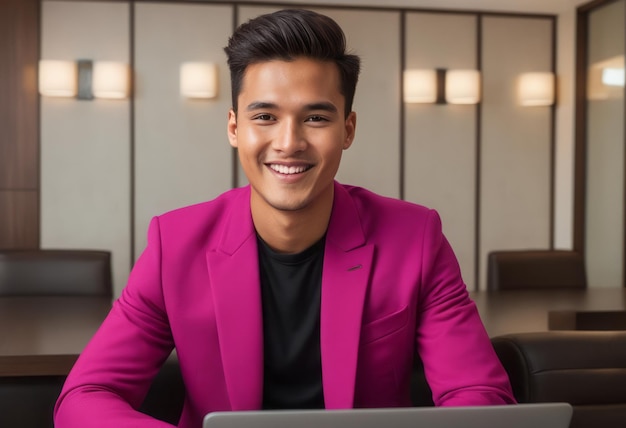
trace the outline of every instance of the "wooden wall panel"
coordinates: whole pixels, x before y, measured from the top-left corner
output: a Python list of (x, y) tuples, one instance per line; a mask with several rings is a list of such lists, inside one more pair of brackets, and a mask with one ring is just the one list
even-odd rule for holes
[(30, 249), (37, 248), (39, 244), (39, 195), (37, 191), (0, 190), (0, 249)]
[(39, 244), (38, 204), (39, 178), (39, 111), (36, 67), (39, 56), (39, 0), (7, 0), (0, 3), (0, 191), (3, 195), (0, 199), (0, 249), (21, 248), (36, 248)]

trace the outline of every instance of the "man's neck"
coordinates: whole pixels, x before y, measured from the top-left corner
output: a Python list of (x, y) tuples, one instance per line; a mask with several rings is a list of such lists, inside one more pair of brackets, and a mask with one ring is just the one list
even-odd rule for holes
[(330, 218), (333, 200), (331, 196), (330, 200), (301, 210), (293, 211), (283, 211), (275, 209), (257, 209), (252, 202), (252, 216), (255, 228), (260, 237), (276, 252), (291, 254), (298, 253), (308, 248), (322, 238), (326, 232)]

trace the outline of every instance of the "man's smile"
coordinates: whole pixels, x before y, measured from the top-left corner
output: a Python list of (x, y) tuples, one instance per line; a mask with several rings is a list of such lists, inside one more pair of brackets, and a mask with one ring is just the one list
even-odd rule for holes
[(312, 165), (288, 165), (271, 163), (266, 165), (274, 171), (281, 174), (288, 175), (299, 174), (304, 172), (312, 168)]

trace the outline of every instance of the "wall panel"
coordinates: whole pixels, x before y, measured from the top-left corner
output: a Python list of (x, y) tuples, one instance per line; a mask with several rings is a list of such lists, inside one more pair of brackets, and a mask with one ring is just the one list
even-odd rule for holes
[(39, 58), (39, 16), (40, 12), (38, 0), (7, 0), (0, 3), (0, 195), (0, 249), (35, 248), (39, 247), (39, 212), (38, 208), (39, 192), (39, 106), (38, 102), (36, 64)]
[[(135, 117), (135, 240), (135, 253), (137, 257), (145, 246), (146, 229), (151, 218), (168, 210), (211, 199), (231, 187), (231, 148), (228, 143), (226, 129), (228, 110), (231, 106), (229, 76), (223, 49), (232, 30), (232, 6), (200, 4), (137, 3), (135, 14), (135, 60), (136, 82)], [(219, 68), (219, 93), (217, 98), (208, 100), (182, 99), (179, 89), (179, 67), (185, 61), (203, 61), (217, 63)]]
[[(273, 12), (280, 9), (279, 7), (261, 6), (243, 6), (241, 7), (237, 7), (237, 25), (242, 24), (260, 15)], [(243, 170), (238, 162), (237, 174), (238, 180), (238, 185), (241, 186), (248, 184), (248, 181)]]
[(0, 249), (33, 249), (38, 247), (39, 241), (39, 193), (35, 190), (0, 190)]
[[(338, 180), (366, 187), (384, 195), (398, 197), (403, 183), (405, 199), (437, 209), (442, 216), (445, 232), (458, 255), (466, 283), (474, 289), (477, 256), (483, 285), (487, 251), (505, 248), (546, 247), (550, 245), (552, 120), (551, 107), (520, 107), (514, 92), (519, 73), (552, 69), (552, 18), (470, 13), (434, 13), (415, 10), (329, 7), (318, 10), (335, 18), (346, 31), (349, 47), (364, 59), (354, 107), (358, 117), (356, 143), (345, 153)], [(232, 186), (232, 152), (226, 136), (226, 117), (231, 104), (229, 75), (223, 48), (232, 30), (235, 13), (239, 22), (277, 9), (273, 6), (257, 6), (204, 2), (109, 2), (43, 1), (42, 58), (118, 60), (134, 64), (135, 92), (133, 101), (42, 99), (42, 247), (100, 247), (113, 250), (117, 294), (125, 283), (129, 266), (144, 248), (149, 218), (172, 209), (210, 199)], [(403, 55), (407, 68), (483, 69), (483, 100), (480, 106), (402, 105), (400, 80)], [(216, 61), (220, 71), (219, 96), (212, 100), (186, 100), (179, 95), (179, 66), (184, 61)], [(247, 182), (238, 169), (240, 186)]]
[[(617, 287), (624, 286), (624, 165), (624, 88), (599, 84), (596, 73), (589, 73), (595, 79), (589, 78), (589, 98), (587, 102), (586, 193), (585, 238), (585, 257), (589, 286)], [(589, 13), (589, 46), (588, 64), (590, 72), (611, 66), (624, 67), (625, 42), (624, 31), (625, 1), (616, 1)]]
[(360, 56), (362, 61), (362, 71), (357, 88), (353, 109), (357, 114), (357, 125), (354, 143), (344, 154), (337, 178), (341, 182), (365, 187), (380, 194), (392, 197), (400, 197), (400, 108), (401, 98), (399, 92), (401, 71), (400, 32), (400, 14), (396, 12), (329, 9), (316, 9), (334, 18), (344, 30), (348, 41), (348, 48)]
[[(474, 287), (475, 227), (475, 192), (477, 131), (476, 126), (477, 109), (476, 105), (463, 105), (411, 104), (405, 105), (405, 199), (436, 209), (442, 218), (444, 231), (458, 257), (464, 279), (469, 288)], [(477, 69), (477, 15), (432, 14), (428, 13), (406, 13), (406, 69)]]
[[(74, 99), (41, 97), (41, 248), (88, 248), (109, 250), (113, 252), (114, 287), (118, 292), (125, 283), (129, 272), (129, 215), (130, 211), (129, 164), (130, 135), (129, 130), (130, 104), (128, 100), (103, 100), (81, 101)], [(129, 62), (129, 7), (127, 3), (89, 2), (42, 2), (42, 59), (72, 60), (83, 59)]]
[(539, 18), (486, 16), (482, 19), (483, 99), (481, 123), (482, 135), (481, 148), (480, 229), (481, 285), (485, 285), (486, 254), (490, 251), (500, 249), (546, 248), (550, 247), (551, 153), (551, 107), (524, 107), (520, 105), (517, 96), (517, 79), (522, 72), (551, 71), (553, 53), (551, 48), (552, 20)]

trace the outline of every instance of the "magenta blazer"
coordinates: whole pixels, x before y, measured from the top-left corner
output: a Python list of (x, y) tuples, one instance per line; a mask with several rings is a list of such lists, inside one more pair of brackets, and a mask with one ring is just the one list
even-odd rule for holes
[[(161, 365), (175, 346), (187, 392), (179, 427), (200, 428), (203, 415), (212, 411), (260, 409), (262, 401), (263, 361), (262, 316), (256, 236), (250, 212), (250, 187), (230, 191), (212, 201), (176, 210), (152, 219), (148, 235), (148, 246), (135, 265), (122, 295), (69, 374), (55, 409), (55, 428), (153, 428), (170, 426), (136, 411)], [(327, 234), (321, 292), (321, 353), (324, 399), (327, 408), (411, 406), (409, 390), (414, 350), (421, 356), (436, 405), (480, 405), (514, 403), (509, 380), (498, 359), (463, 282), (457, 260), (443, 234), (437, 212), (409, 203), (376, 195), (364, 189), (335, 183), (334, 205)]]

